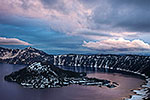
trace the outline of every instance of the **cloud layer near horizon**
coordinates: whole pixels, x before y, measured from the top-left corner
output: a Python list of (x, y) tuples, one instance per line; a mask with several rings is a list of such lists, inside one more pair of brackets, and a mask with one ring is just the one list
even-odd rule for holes
[(150, 50), (150, 44), (146, 43), (145, 43), (141, 40), (134, 40), (132, 41), (126, 40), (122, 38), (118, 39), (110, 39), (101, 41), (93, 42), (85, 42), (84, 40), (83, 46), (91, 49), (102, 51), (137, 51), (146, 50)]
[(0, 45), (32, 45), (24, 41), (14, 38), (8, 38), (0, 37)]

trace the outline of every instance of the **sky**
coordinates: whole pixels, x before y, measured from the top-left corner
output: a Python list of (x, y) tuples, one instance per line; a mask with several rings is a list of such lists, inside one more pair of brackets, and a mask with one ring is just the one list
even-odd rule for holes
[(150, 55), (150, 0), (0, 0), (0, 46), (10, 48), (25, 48), (30, 46), (44, 51), (50, 54), (67, 54), (71, 53), (82, 54), (146, 54)]

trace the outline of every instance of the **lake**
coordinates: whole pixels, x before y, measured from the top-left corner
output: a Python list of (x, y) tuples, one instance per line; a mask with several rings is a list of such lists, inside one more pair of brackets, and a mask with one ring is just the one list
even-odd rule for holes
[[(87, 72), (89, 77), (95, 77), (97, 78), (110, 80), (115, 82), (119, 83), (119, 87), (115, 88), (100, 87), (92, 86), (86, 86), (72, 85), (60, 88), (56, 88), (40, 89), (34, 89), (24, 88), (17, 84), (16, 83), (8, 82), (4, 80), (4, 76), (9, 74), (22, 68), (26, 66), (20, 65), (4, 64), (0, 64), (0, 99), (3, 100), (121, 100), (126, 97), (128, 97), (132, 94), (134, 94), (131, 90), (140, 88), (140, 84), (141, 85), (146, 81), (137, 76), (127, 75), (119, 73), (113, 72), (109, 73), (111, 72), (96, 71), (92, 69), (87, 69), (79, 67), (73, 70), (77, 71), (82, 72), (82, 71)], [(62, 68), (65, 69), (72, 70), (73, 66), (71, 69), (69, 69), (63, 66)]]

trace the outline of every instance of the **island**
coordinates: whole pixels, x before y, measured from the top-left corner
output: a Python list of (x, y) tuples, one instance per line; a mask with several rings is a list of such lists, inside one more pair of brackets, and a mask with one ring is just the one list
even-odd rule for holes
[(86, 77), (86, 73), (81, 73), (64, 70), (57, 67), (56, 66), (41, 62), (36, 62), (18, 71), (14, 72), (13, 72), (9, 75), (7, 75), (3, 78), (7, 81), (11, 82), (15, 82), (19, 84), (24, 87), (31, 88), (52, 88), (57, 87), (55, 88), (66, 86), (73, 84), (76, 84), (86, 86), (99, 86), (97, 87), (105, 86), (109, 88), (114, 88), (118, 86), (119, 84), (115, 83), (117, 82), (112, 82), (108, 80), (94, 78), (90, 78)]

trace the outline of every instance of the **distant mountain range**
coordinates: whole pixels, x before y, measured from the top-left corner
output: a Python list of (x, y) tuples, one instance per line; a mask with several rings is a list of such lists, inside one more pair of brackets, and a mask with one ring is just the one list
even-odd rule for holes
[(1, 63), (20, 64), (31, 64), (35, 62), (45, 62), (49, 64), (52, 64), (60, 66), (77, 66), (86, 67), (105, 68), (110, 69), (121, 70), (136, 73), (145, 76), (145, 75), (150, 77), (150, 56), (132, 55), (113, 55), (109, 54), (103, 55), (88, 55), (76, 54), (58, 55), (50, 55), (40, 50), (30, 47), (23, 49), (14, 49), (2, 48), (1, 46), (0, 51), (0, 61)]

